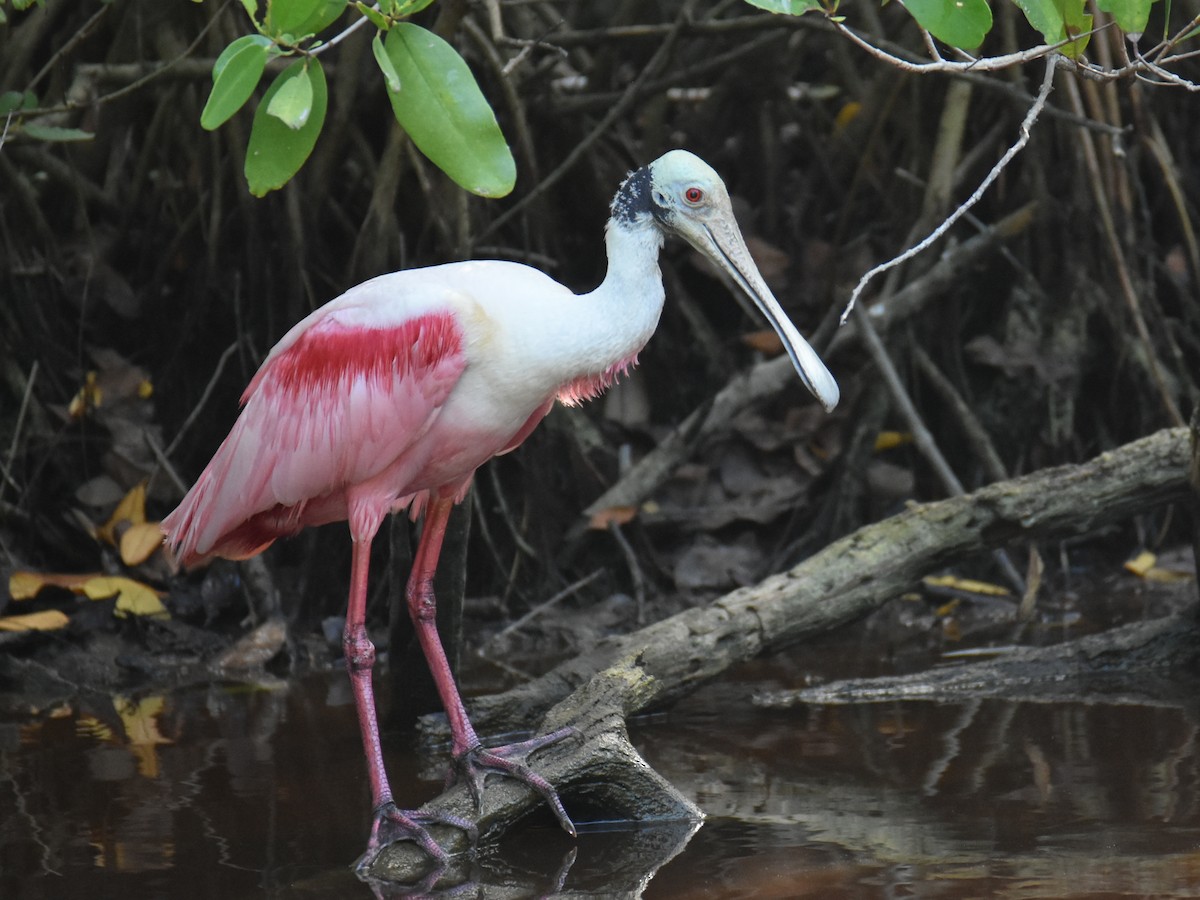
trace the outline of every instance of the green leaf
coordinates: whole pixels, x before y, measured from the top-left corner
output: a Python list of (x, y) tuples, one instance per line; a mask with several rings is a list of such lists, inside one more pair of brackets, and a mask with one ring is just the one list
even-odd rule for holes
[(318, 33), (333, 24), (344, 12), (348, 4), (348, 0), (321, 0), (310, 17), (300, 22), (292, 29), (295, 33), (303, 35)]
[(347, 0), (268, 0), (268, 6), (263, 25), (266, 32), (274, 36), (292, 35), (292, 40), (313, 34), (328, 26), (341, 15), (347, 4)]
[(979, 47), (992, 26), (992, 16), (986, 0), (902, 0), (903, 4), (916, 21), (936, 38), (949, 45), (963, 49), (973, 49)]
[(359, 0), (357, 0), (356, 5), (357, 10), (364, 16), (380, 31), (386, 31), (390, 29), (391, 23), (381, 12)]
[[(1014, 0), (1032, 26), (1042, 34), (1047, 43), (1055, 44), (1079, 34), (1089, 32), (1092, 27), (1092, 17), (1084, 12), (1085, 0)], [(1073, 58), (1081, 55), (1090, 40), (1090, 36), (1065, 44), (1060, 50), (1064, 55)]]
[(465, 62), (448, 43), (427, 30), (408, 22), (400, 22), (387, 33), (385, 48), (400, 81), (400, 90), (388, 93), (395, 115), (418, 149), (460, 186), (480, 196), (497, 197), (510, 193), (515, 183), (516, 173), (515, 163), (492, 111)]
[(751, 5), (774, 14), (801, 15), (806, 12), (816, 10), (824, 10), (822, 3), (817, 0), (745, 0)]
[(7, 91), (0, 95), (0, 116), (6, 116), (10, 113), (14, 113), (20, 110), (24, 101), (24, 94), (19, 91)]
[(294, 130), (302, 128), (307, 121), (312, 110), (313, 98), (313, 84), (306, 74), (287, 80), (269, 101), (264, 100), (268, 114), (275, 117)]
[[(275, 79), (256, 110), (245, 162), (245, 175), (251, 193), (259, 197), (286, 184), (303, 165), (311, 153), (324, 123), (328, 96), (326, 80), (319, 60), (311, 59), (306, 64), (304, 60), (297, 60)], [(297, 78), (305, 78), (310, 82), (312, 94), (311, 112), (301, 128), (293, 130), (268, 111), (272, 100), (289, 81)]]
[(39, 140), (50, 142), (71, 142), (88, 141), (94, 139), (94, 134), (79, 129), (45, 125), (35, 122), (28, 122), (23, 125), (22, 131), (29, 137)]
[(397, 17), (412, 16), (428, 7), (435, 0), (400, 0), (395, 4), (395, 8), (392, 14)]
[(214, 63), (212, 75), (214, 84), (218, 79), (231, 59), (248, 46), (255, 45), (262, 47), (267, 51), (273, 50), (274, 46), (273, 42), (264, 35), (255, 34), (239, 37), (226, 46)]
[(1100, 10), (1111, 14), (1121, 30), (1128, 34), (1142, 34), (1145, 29), (1153, 0), (1097, 0), (1097, 5)]
[(384, 75), (388, 91), (392, 94), (401, 90), (401, 82), (399, 76), (384, 46), (379, 31), (372, 40), (372, 50), (377, 63)]
[(258, 10), (257, 5), (257, 0), (241, 0), (243, 6), (252, 21), (257, 22), (257, 14)]
[(262, 37), (256, 35), (234, 41), (230, 47), (241, 42), (241, 48), (227, 59), (223, 52), (214, 65), (214, 85), (200, 117), (201, 126), (207, 130), (214, 130), (231, 118), (249, 99), (260, 79), (273, 46), (268, 40), (265, 45), (252, 39)]
[(36, 109), (38, 105), (37, 95), (31, 91), (22, 92), (18, 91), (8, 91), (0, 95), (0, 116), (6, 116)]

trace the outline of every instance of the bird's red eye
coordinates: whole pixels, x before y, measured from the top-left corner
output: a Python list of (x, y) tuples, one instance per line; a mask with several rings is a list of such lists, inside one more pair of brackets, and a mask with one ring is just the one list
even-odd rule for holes
[(700, 203), (704, 197), (704, 193), (699, 187), (691, 187), (686, 190), (684, 195), (687, 202), (694, 205)]

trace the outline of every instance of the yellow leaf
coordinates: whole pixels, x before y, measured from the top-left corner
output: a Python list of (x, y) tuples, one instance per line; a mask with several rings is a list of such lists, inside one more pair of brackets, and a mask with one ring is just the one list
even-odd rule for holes
[(10, 575), (8, 588), (10, 596), (14, 601), (26, 600), (36, 596), (45, 583), (39, 574), (27, 571), (15, 571)]
[(144, 562), (157, 550), (162, 546), (164, 536), (158, 522), (144, 522), (133, 525), (122, 534), (119, 543), (119, 550), (122, 561), (128, 566), (137, 566)]
[(835, 118), (834, 127), (834, 134), (839, 135), (859, 116), (863, 109), (863, 103), (856, 101), (851, 101), (844, 104), (839, 110)]
[(97, 530), (99, 535), (108, 543), (116, 546), (117, 542), (116, 532), (119, 525), (126, 523), (137, 525), (145, 523), (146, 480), (143, 480), (126, 494), (119, 503), (107, 522)]
[(935, 611), (936, 616), (944, 618), (952, 614), (961, 604), (961, 599), (955, 598), (940, 606)]
[(892, 431), (881, 431), (876, 438), (874, 448), (875, 452), (882, 452), (900, 446), (907, 444), (912, 443), (913, 439), (911, 433)]
[(138, 384), (137, 393), (139, 398), (145, 400), (150, 399), (153, 395), (153, 387), (152, 382), (148, 379), (144, 379)]
[(90, 410), (101, 405), (103, 398), (103, 392), (98, 383), (98, 376), (95, 370), (87, 372), (84, 384), (70, 402), (68, 406), (68, 414), (74, 419), (82, 418)]
[(1142, 551), (1136, 556), (1124, 564), (1124, 568), (1131, 573), (1143, 578), (1149, 570), (1154, 567), (1157, 560), (1156, 555), (1148, 551)]
[(947, 588), (987, 596), (1009, 596), (1011, 592), (1005, 587), (981, 581), (960, 578), (952, 575), (928, 576), (922, 580), (927, 587), (940, 588)]
[(93, 600), (105, 599), (117, 595), (115, 614), (121, 618), (130, 614), (134, 615), (167, 618), (169, 614), (160, 599), (162, 595), (149, 586), (135, 580), (120, 576), (102, 576), (89, 579), (83, 586), (83, 592)]
[(66, 626), (70, 620), (62, 611), (51, 609), (29, 614), (4, 617), (0, 617), (0, 631), (14, 632), (35, 630), (40, 631), (58, 630)]
[(112, 729), (105, 723), (93, 716), (85, 715), (79, 717), (75, 723), (76, 734), (83, 737), (89, 737), (101, 742), (111, 742), (114, 737)]
[(77, 593), (81, 592), (83, 584), (98, 575), (94, 574), (48, 573), (40, 573), (28, 571), (17, 571), (10, 576), (9, 585), (10, 596), (15, 600), (24, 600), (31, 599), (45, 587), (52, 586), (63, 588)]
[(1191, 572), (1184, 570), (1176, 570), (1153, 566), (1144, 573), (1143, 578), (1148, 581), (1160, 583), (1179, 583), (1193, 580), (1194, 576)]

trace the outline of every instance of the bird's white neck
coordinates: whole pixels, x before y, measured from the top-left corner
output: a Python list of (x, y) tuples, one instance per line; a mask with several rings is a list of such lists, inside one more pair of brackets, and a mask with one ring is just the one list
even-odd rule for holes
[(645, 345), (658, 323), (665, 297), (658, 257), (664, 240), (662, 231), (646, 216), (631, 223), (610, 219), (605, 234), (608, 265), (604, 280), (595, 290), (582, 296), (598, 328), (612, 335), (613, 345), (605, 353), (616, 353), (619, 359), (635, 354)]
[(608, 266), (605, 278), (601, 285), (588, 296), (595, 297), (602, 295), (629, 297), (630, 293), (653, 293), (661, 307), (663, 296), (659, 257), (664, 240), (662, 231), (647, 217), (641, 217), (631, 223), (610, 219), (606, 227), (605, 238)]
[(565, 340), (570, 345), (571, 373), (558, 396), (569, 404), (595, 396), (631, 365), (656, 328), (665, 298), (658, 258), (664, 235), (647, 216), (631, 222), (610, 220), (606, 228), (607, 271), (604, 280), (594, 291), (579, 296), (580, 303), (573, 316), (571, 336)]

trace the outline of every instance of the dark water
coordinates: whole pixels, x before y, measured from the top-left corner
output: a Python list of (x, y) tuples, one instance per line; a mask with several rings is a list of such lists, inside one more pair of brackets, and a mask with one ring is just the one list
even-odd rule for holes
[[(784, 686), (800, 671), (797, 656), (750, 665), (664, 714), (633, 722), (631, 735), (650, 763), (706, 810), (709, 819), (688, 838), (689, 826), (636, 833), (613, 825), (586, 830), (575, 843), (544, 821), (481, 851), (472, 874), (484, 887), (465, 896), (536, 896), (547, 891), (572, 847), (578, 849), (564, 891), (598, 896), (731, 897), (1191, 897), (1200, 895), (1200, 789), (1196, 723), (1190, 713), (1170, 707), (986, 702), (757, 710), (748, 701), (755, 689)], [(49, 711), (37, 719), (0, 724), (0, 896), (6, 898), (371, 897), (347, 868), (362, 849), (368, 825), (368, 791), (348, 689), (340, 672), (284, 683), (254, 686), (225, 684)], [(385, 735), (396, 792), (414, 805), (439, 789), (442, 761), (417, 752), (404, 734)]]

